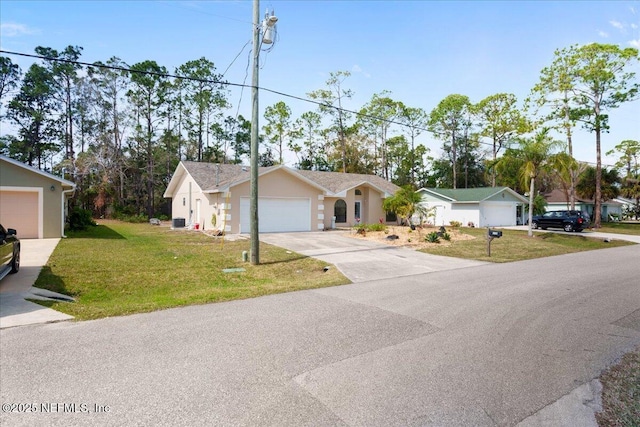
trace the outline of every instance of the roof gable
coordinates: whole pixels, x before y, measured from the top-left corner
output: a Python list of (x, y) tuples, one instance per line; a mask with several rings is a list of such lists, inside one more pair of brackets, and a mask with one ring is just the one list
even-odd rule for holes
[(75, 189), (76, 184), (63, 178), (28, 165), (0, 154), (0, 160), (8, 163), (23, 169), (27, 171), (54, 181), (59, 182), (63, 186), (70, 187)]
[(509, 194), (519, 201), (524, 202), (528, 201), (525, 198), (508, 187), (479, 187), (477, 188), (455, 189), (433, 188), (423, 188), (417, 191), (419, 192), (429, 194), (454, 203), (477, 203), (491, 199), (500, 194), (505, 192)]
[[(374, 175), (299, 170), (280, 165), (269, 167), (259, 167), (258, 172), (259, 176), (278, 170), (283, 170), (294, 178), (299, 179), (317, 188), (327, 195), (336, 195), (359, 186), (368, 185), (387, 195), (393, 195), (400, 187), (378, 176)], [(250, 167), (241, 165), (219, 164), (188, 161), (181, 161), (172, 177), (165, 193), (165, 197), (170, 197), (180, 179), (185, 173), (191, 176), (202, 191), (212, 193), (225, 191), (229, 188), (250, 180)]]

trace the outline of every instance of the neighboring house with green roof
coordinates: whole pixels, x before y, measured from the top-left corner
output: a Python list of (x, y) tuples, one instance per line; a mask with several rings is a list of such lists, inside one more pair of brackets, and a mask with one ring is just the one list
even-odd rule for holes
[(429, 220), (435, 225), (447, 225), (454, 221), (460, 222), (464, 227), (472, 224), (476, 227), (501, 226), (511, 226), (524, 224), (524, 216), (525, 208), (528, 204), (528, 200), (508, 187), (482, 187), (480, 188), (458, 189), (430, 188), (423, 188), (417, 191), (422, 195), (422, 205), (427, 208), (435, 208), (435, 217)]
[[(352, 226), (357, 222), (374, 223), (386, 217), (381, 205), (385, 198), (394, 194), (400, 188), (378, 176), (372, 175), (298, 170), (279, 165), (271, 167), (261, 167), (258, 171), (258, 211), (260, 232), (315, 231), (344, 226)], [(228, 233), (248, 233), (250, 229), (249, 215), (250, 197), (250, 168), (242, 165), (216, 164), (199, 162), (183, 161), (177, 166), (163, 197), (172, 199), (172, 217), (186, 220), (184, 225), (207, 229), (224, 230)]]

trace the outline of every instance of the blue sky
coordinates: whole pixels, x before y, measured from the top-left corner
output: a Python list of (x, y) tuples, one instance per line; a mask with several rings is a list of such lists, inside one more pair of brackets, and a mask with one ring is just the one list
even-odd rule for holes
[[(356, 94), (344, 107), (358, 110), (376, 94), (388, 89), (393, 99), (430, 111), (447, 95), (457, 93), (468, 95), (473, 103), (498, 92), (514, 93), (521, 103), (538, 79), (540, 70), (551, 63), (555, 49), (594, 42), (640, 47), (640, 1), (261, 1), (261, 10), (274, 10), (278, 18), (278, 41), (271, 52), (261, 54), (260, 86), (303, 97), (309, 92), (324, 87), (330, 72), (344, 70), (353, 72), (344, 85)], [(83, 46), (83, 62), (104, 61), (115, 55), (130, 64), (151, 59), (171, 70), (187, 61), (204, 57), (214, 62), (219, 73), (230, 67), (224, 78), (235, 83), (251, 83), (251, 74), (246, 75), (251, 39), (252, 1), (53, 1), (3, 0), (0, 4), (1, 34), (0, 45), (3, 50), (32, 53), (37, 45), (61, 50), (68, 45)], [(610, 112), (611, 133), (603, 135), (603, 153), (625, 139), (640, 140), (640, 100)], [(579, 160), (595, 162), (595, 136), (579, 131), (575, 139), (575, 155)], [(230, 92), (231, 114), (239, 107), (240, 114), (250, 118), (250, 91), (235, 88)], [(312, 109), (314, 105), (261, 92), (261, 109), (283, 99), (296, 115)], [(441, 143), (424, 133), (419, 140), (438, 156)], [(26, 70), (32, 61), (11, 55), (12, 60)], [(604, 162), (611, 164), (616, 159), (609, 157)], [(640, 66), (634, 69), (640, 76)]]

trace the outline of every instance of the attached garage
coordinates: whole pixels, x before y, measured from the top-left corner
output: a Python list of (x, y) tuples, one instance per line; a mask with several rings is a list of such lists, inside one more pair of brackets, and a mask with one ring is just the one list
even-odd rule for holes
[(24, 239), (35, 238), (59, 238), (64, 236), (67, 200), (74, 194), (75, 184), (62, 178), (29, 166), (10, 158), (0, 155), (0, 223), (6, 228), (16, 229), (19, 237)]
[[(261, 197), (258, 202), (259, 232), (288, 232), (311, 231), (311, 200), (308, 198), (273, 198)], [(250, 199), (247, 197), (241, 197), (240, 202), (240, 233), (250, 233)]]
[(516, 206), (512, 203), (492, 203), (486, 202), (480, 204), (481, 208), (481, 216), (482, 220), (481, 222), (483, 226), (509, 226), (514, 225), (516, 218)]
[(12, 191), (5, 188), (0, 193), (0, 220), (2, 225), (19, 230), (19, 238), (39, 238), (43, 232), (40, 228), (42, 212), (41, 213), (42, 200), (42, 189), (24, 189), (17, 187)]
[(515, 226), (524, 222), (519, 218), (528, 202), (526, 198), (507, 187), (481, 187), (479, 188), (458, 189), (424, 188), (417, 191), (422, 197), (422, 205), (426, 208), (436, 210), (436, 225), (457, 222), (468, 226), (483, 227)]

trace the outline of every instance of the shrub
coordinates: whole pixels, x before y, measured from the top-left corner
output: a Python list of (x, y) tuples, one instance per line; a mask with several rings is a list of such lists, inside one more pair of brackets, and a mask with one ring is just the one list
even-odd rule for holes
[(451, 238), (450, 234), (445, 232), (444, 234), (443, 232), (442, 238), (447, 241), (450, 241), (451, 239)]
[(149, 218), (144, 214), (137, 214), (139, 215), (132, 214), (118, 213), (113, 215), (114, 219), (120, 220), (125, 222), (134, 223), (144, 223), (148, 222)]
[(77, 231), (86, 230), (90, 226), (95, 226), (97, 225), (93, 219), (91, 211), (75, 207), (70, 213), (68, 219), (69, 229), (73, 231)]
[(450, 221), (449, 225), (453, 228), (457, 228), (461, 227), (462, 223), (458, 221)]
[(377, 223), (373, 224), (367, 224), (361, 223), (359, 224), (353, 226), (353, 227), (356, 231), (360, 230), (371, 231), (385, 231), (388, 229), (387, 228), (386, 224)]
[(430, 232), (425, 238), (425, 240), (430, 243), (438, 243), (440, 242), (439, 237), (437, 232)]

